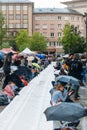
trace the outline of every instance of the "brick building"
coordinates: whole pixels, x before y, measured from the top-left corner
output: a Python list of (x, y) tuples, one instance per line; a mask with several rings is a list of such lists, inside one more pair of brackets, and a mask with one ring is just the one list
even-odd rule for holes
[(32, 33), (35, 32), (39, 32), (45, 36), (48, 40), (47, 47), (48, 45), (47, 52), (50, 53), (63, 53), (62, 44), (61, 46), (60, 40), (63, 34), (62, 31), (66, 23), (68, 22), (77, 27), (80, 31), (82, 36), (84, 36), (84, 22), (83, 15), (80, 13), (74, 10), (67, 8), (34, 8), (34, 3), (29, 1), (20, 0), (16, 1), (18, 0), (13, 1), (9, 0), (0, 0), (0, 9), (3, 13), (5, 20), (5, 24), (7, 25), (8, 29), (8, 33), (14, 36), (15, 36), (18, 31), (22, 29), (24, 29), (28, 30), (30, 36), (32, 36)]

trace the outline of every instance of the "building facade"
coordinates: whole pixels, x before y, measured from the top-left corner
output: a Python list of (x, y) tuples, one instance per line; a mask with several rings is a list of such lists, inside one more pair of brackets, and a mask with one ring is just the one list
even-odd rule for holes
[(33, 32), (39, 32), (45, 36), (48, 40), (47, 47), (48, 45), (47, 52), (50, 53), (63, 53), (62, 45), (60, 42), (61, 37), (63, 36), (63, 32), (62, 32), (64, 27), (66, 23), (70, 23), (72, 25), (76, 26), (80, 31), (82, 36), (84, 36), (84, 24), (83, 15), (80, 13), (74, 10), (66, 8), (60, 8), (62, 9), (54, 8), (34, 8), (34, 3), (32, 2), (23, 2), (20, 0), (16, 2), (10, 2), (10, 0), (7, 0), (3, 2), (3, 1), (4, 0), (0, 1), (0, 9), (2, 12), (5, 19), (5, 24), (7, 25), (8, 29), (8, 33), (14, 36), (16, 35), (16, 33), (22, 29), (24, 29), (28, 30), (30, 36), (32, 36)]
[(5, 1), (7, 2), (3, 1), (5, 2), (1, 1), (3, 2), (0, 1), (0, 9), (2, 12), (5, 19), (5, 24), (7, 25), (8, 29), (8, 33), (14, 36), (16, 35), (16, 33), (22, 29), (24, 29), (28, 30), (30, 36), (32, 36), (32, 24), (33, 20), (32, 17), (33, 7), (34, 7), (32, 2), (19, 2), (21, 1), (13, 2), (15, 1), (11, 2), (10, 1), (10, 0)]
[(72, 25), (76, 26), (81, 33), (81, 35), (84, 35), (84, 30), (83, 26), (84, 22), (83, 19), (83, 15), (80, 13), (79, 13), (76, 11), (70, 9), (64, 8), (65, 9), (53, 8), (54, 9), (50, 8), (40, 8), (42, 9), (37, 8), (39, 9), (34, 9), (33, 14), (33, 32), (39, 32), (43, 34), (48, 40), (49, 41), (48, 44), (48, 51), (60, 53), (63, 52), (62, 45), (60, 42), (60, 40), (63, 35), (63, 29), (66, 23), (70, 23)]
[(67, 5), (67, 7), (71, 9), (76, 10), (83, 14), (86, 12), (87, 12), (87, 0), (70, 0), (72, 1), (60, 2), (62, 3), (66, 5)]

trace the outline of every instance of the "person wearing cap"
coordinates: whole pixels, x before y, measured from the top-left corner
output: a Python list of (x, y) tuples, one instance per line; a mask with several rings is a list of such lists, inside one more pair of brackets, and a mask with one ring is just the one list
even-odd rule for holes
[(65, 86), (65, 84), (61, 82), (55, 82), (54, 86), (55, 84), (55, 90), (51, 97), (51, 105), (56, 105), (60, 102), (71, 102), (73, 101), (69, 98), (68, 93), (64, 86)]

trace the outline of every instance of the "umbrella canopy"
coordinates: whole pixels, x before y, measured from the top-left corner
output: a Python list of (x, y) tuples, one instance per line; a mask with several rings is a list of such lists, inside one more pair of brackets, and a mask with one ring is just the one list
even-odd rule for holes
[(71, 103), (63, 102), (55, 106), (48, 107), (45, 111), (46, 112), (44, 112), (47, 119), (47, 121), (53, 120), (66, 121), (72, 122), (77, 120), (85, 116), (87, 116), (87, 109), (86, 109), (79, 103)]
[(21, 66), (17, 68), (19, 69), (14, 72), (14, 73), (19, 76), (21, 76), (21, 75), (25, 77), (25, 79), (27, 79), (29, 81), (31, 79), (32, 73), (30, 69), (28, 67), (24, 66)]
[(30, 48), (25, 48), (21, 53), (28, 55), (29, 55), (36, 54), (29, 49)]
[(68, 58), (69, 56), (69, 54), (67, 54), (62, 57), (64, 58)]
[(36, 63), (32, 63), (33, 67), (34, 65), (35, 67), (40, 69), (40, 65), (39, 65)]
[(1, 51), (5, 54), (7, 54), (11, 52), (14, 54), (18, 54), (19, 53), (15, 51), (10, 48), (3, 48)]
[(1, 50), (0, 53), (0, 60), (4, 59), (4, 54)]
[(41, 59), (45, 59), (47, 57), (43, 54), (36, 54), (36, 58), (37, 57)]
[(69, 83), (75, 85), (80, 85), (80, 81), (72, 76), (62, 75), (61, 75), (57, 77), (56, 80), (62, 82)]

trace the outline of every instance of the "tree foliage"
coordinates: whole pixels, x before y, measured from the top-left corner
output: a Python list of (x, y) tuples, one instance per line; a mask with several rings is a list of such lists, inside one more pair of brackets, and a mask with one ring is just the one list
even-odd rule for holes
[(15, 39), (16, 44), (19, 50), (20, 51), (21, 51), (27, 47), (30, 47), (29, 43), (30, 45), (30, 39), (27, 31), (26, 30), (22, 30), (19, 32), (18, 33)]
[(5, 24), (3, 15), (1, 11), (0, 12), (0, 45), (1, 47), (4, 39), (5, 39), (7, 31), (7, 28)]
[(46, 50), (47, 46), (47, 41), (45, 37), (41, 34), (39, 32), (35, 32), (32, 37), (30, 47), (31, 50), (36, 51), (44, 52)]
[(66, 54), (67, 53), (72, 52), (77, 52), (77, 53), (81, 52), (79, 53), (84, 52), (85, 48), (85, 38), (81, 37), (80, 34), (79, 30), (78, 30), (76, 26), (75, 28), (72, 24), (71, 26), (70, 23), (67, 23), (64, 28), (63, 31), (63, 35), (62, 40), (63, 48)]

